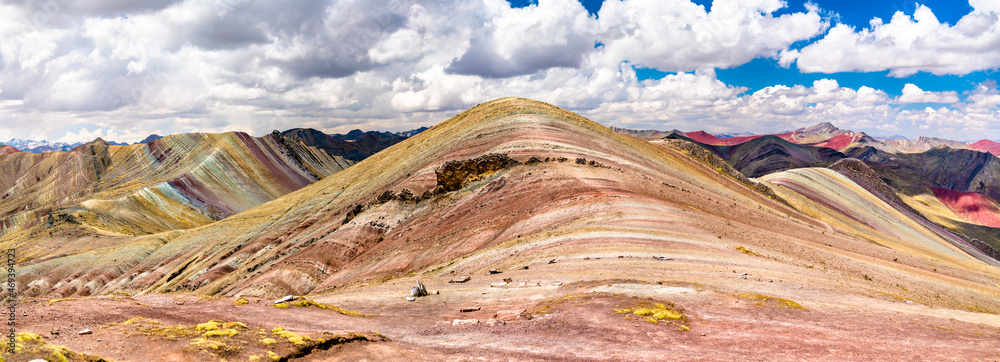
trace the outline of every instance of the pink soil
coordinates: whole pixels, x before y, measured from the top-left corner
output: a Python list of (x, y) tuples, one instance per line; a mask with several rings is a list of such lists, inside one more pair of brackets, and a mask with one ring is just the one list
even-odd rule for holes
[(954, 212), (967, 220), (977, 224), (993, 227), (1000, 227), (1000, 209), (995, 201), (988, 197), (974, 192), (959, 192), (947, 189), (939, 188), (933, 188), (933, 191), (938, 200), (945, 204)]
[(725, 138), (720, 138), (703, 131), (697, 131), (695, 132), (685, 132), (684, 135), (696, 141), (707, 144), (714, 145), (720, 145), (727, 146), (740, 144), (753, 139), (763, 137), (760, 135)]
[(11, 146), (7, 145), (2, 145), (4, 146), (0, 146), (0, 156), (1, 156), (13, 153), (20, 152), (19, 150)]
[(974, 150), (984, 152), (988, 152), (996, 156), (1000, 156), (1000, 143), (993, 141), (984, 139), (971, 144), (970, 143), (969, 147)]
[(814, 146), (830, 148), (835, 149), (839, 151), (842, 150), (852, 143), (856, 141), (859, 137), (848, 133), (844, 133), (830, 138), (825, 141), (815, 144)]

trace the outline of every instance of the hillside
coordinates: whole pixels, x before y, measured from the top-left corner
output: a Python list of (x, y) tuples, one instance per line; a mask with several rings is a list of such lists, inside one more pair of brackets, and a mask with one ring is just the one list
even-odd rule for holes
[[(254, 338), (279, 325), (328, 342), (330, 332), (376, 331), (388, 338), (365, 343), (327, 344), (322, 348), (280, 354), (318, 359), (410, 358), (415, 359), (481, 358), (489, 360), (563, 358), (735, 359), (744, 356), (790, 359), (847, 358), (985, 358), (994, 355), (1000, 335), (1000, 273), (973, 250), (964, 250), (947, 230), (930, 229), (832, 169), (805, 168), (782, 172), (770, 179), (780, 199), (760, 188), (665, 141), (650, 142), (621, 134), (559, 107), (521, 98), (503, 98), (478, 105), (339, 172), (279, 198), (201, 227), (137, 237), (72, 255), (22, 259), (17, 278), (23, 295), (40, 297), (31, 312), (48, 313), (23, 324), (28, 329), (49, 328), (72, 312), (115, 307), (116, 313), (97, 311), (79, 323), (94, 327), (96, 337), (120, 341), (126, 319), (137, 316), (190, 326), (212, 319), (246, 322)], [(75, 350), (85, 349), (108, 358), (139, 360), (167, 352), (180, 356), (220, 355), (219, 350), (198, 350), (199, 340), (174, 342), (151, 335), (142, 350), (103, 347), (73, 334), (58, 341)], [(285, 295), (305, 296), (309, 301), (357, 311), (351, 314), (272, 300)], [(262, 349), (254, 340), (225, 358), (243, 358)], [(430, 295), (406, 300), (418, 280), (427, 286)], [(216, 340), (235, 344), (243, 330), (234, 327), (234, 335)], [(45, 307), (46, 298), (80, 298)], [(636, 341), (650, 342), (638, 351)]]
[(77, 147), (70, 151), (37, 154), (21, 152), (0, 156), (0, 200), (0, 235), (6, 240), (37, 240), (40, 233), (61, 235), (69, 239), (107, 234), (112, 237), (149, 234), (204, 225), (279, 197), (347, 167), (350, 163), (288, 139), (273, 135), (257, 138), (241, 133), (172, 135), (149, 143), (126, 146), (112, 146), (100, 139)]
[(968, 145), (970, 149), (983, 152), (988, 152), (996, 156), (1000, 155), (1000, 142), (996, 142), (991, 140), (984, 139)]
[(707, 144), (678, 134), (673, 134), (666, 139), (678, 139), (691, 142), (720, 157), (748, 177), (759, 177), (770, 173), (803, 167), (829, 165), (847, 156), (831, 148), (819, 147), (795, 144), (779, 137), (771, 135), (756, 137), (743, 142), (728, 146)]

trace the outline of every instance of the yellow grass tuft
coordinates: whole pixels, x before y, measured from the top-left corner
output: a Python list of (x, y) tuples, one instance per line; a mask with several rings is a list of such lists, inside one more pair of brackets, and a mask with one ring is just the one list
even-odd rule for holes
[(266, 347), (269, 347), (277, 343), (277, 340), (276, 340), (272, 338), (262, 338), (260, 341), (261, 344)]
[(76, 300), (76, 298), (60, 298), (56, 299), (53, 299), (49, 300), (46, 304), (47, 306), (51, 306), (54, 303), (65, 301)]
[(311, 338), (301, 336), (293, 332), (284, 330), (282, 327), (275, 327), (271, 332), (281, 337), (286, 338), (290, 342), (296, 345), (304, 345), (306, 341), (311, 341)]
[(760, 254), (752, 251), (748, 249), (743, 246), (735, 246), (734, 249), (748, 255), (757, 256), (761, 257), (764, 256)]
[(686, 319), (682, 312), (672, 303), (668, 302), (669, 306), (663, 303), (657, 303), (641, 302), (631, 308), (611, 309), (615, 312), (621, 315), (626, 315), (626, 319), (630, 315), (641, 317), (647, 321), (653, 323), (657, 323), (668, 320), (682, 320)]
[(807, 310), (797, 302), (787, 299), (754, 293), (732, 293), (732, 295), (748, 300), (753, 301), (755, 305), (762, 306), (766, 303), (769, 304), (774, 304), (783, 307), (795, 309)]
[(303, 298), (297, 301), (285, 303), (277, 304), (275, 306), (282, 309), (287, 309), (291, 306), (307, 308), (310, 307), (317, 307), (322, 309), (331, 310), (343, 315), (358, 317), (370, 317), (374, 316), (341, 308), (333, 305), (329, 305), (316, 302), (315, 301)]

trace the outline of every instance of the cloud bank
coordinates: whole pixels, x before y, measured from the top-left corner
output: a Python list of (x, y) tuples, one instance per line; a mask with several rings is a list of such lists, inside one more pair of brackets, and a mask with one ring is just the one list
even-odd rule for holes
[[(778, 131), (826, 121), (857, 130), (901, 131), (931, 128), (962, 139), (980, 135), (1000, 136), (996, 124), (1000, 99), (995, 84), (984, 84), (968, 92), (930, 92), (908, 83), (897, 98), (872, 87), (846, 88), (829, 78), (806, 85), (775, 85), (754, 92), (718, 81), (713, 70), (736, 67), (758, 58), (772, 58), (806, 72), (889, 71), (894, 77), (916, 73), (957, 74), (1000, 68), (1000, 10), (988, 0), (972, 0), (974, 11), (953, 25), (938, 22), (931, 9), (921, 5), (913, 15), (896, 14), (887, 23), (875, 18), (868, 29), (855, 29), (831, 20), (818, 6), (807, 3), (803, 12), (787, 12), (783, 0), (715, 0), (710, 11), (687, 0), (608, 0), (594, 16), (575, 0), (540, 0), (537, 5), (514, 9), (504, 0), (422, 2), (411, 0), (269, 2), (242, 0), (193, 1), (189, 0), (25, 1), (0, 2), (0, 137), (86, 141), (88, 137), (113, 135), (127, 142), (139, 141), (154, 129), (160, 133), (242, 131), (258, 134), (295, 127), (311, 127), (329, 131), (356, 129), (404, 130), (437, 123), (463, 109), (497, 97), (522, 95), (574, 110), (601, 123), (632, 128)], [(653, 68), (671, 73), (659, 80), (639, 80), (633, 68)]]

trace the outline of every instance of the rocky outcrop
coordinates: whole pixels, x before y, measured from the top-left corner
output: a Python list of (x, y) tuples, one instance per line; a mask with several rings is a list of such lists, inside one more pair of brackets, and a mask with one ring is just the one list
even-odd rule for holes
[(441, 193), (459, 190), (463, 187), (465, 182), (474, 178), (480, 175), (509, 168), (520, 164), (520, 162), (503, 154), (490, 153), (479, 157), (467, 160), (458, 160), (448, 161), (435, 170), (437, 177), (437, 187), (434, 193)]

